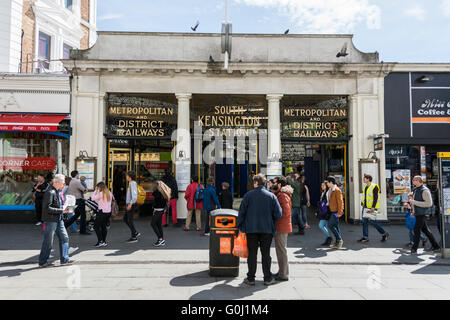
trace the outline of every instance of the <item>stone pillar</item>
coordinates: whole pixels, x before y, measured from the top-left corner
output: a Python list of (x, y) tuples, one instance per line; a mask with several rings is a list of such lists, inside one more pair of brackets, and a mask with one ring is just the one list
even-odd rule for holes
[(267, 94), (268, 106), (268, 144), (267, 175), (268, 179), (281, 175), (281, 147), (280, 124), (280, 101), (283, 96), (282, 94)]
[(186, 189), (190, 181), (191, 151), (190, 122), (190, 100), (192, 95), (188, 93), (175, 94), (178, 101), (178, 114), (176, 134), (175, 160), (176, 169), (176, 178), (179, 191), (177, 205), (177, 218), (182, 219), (186, 219), (187, 215), (187, 204), (184, 198)]

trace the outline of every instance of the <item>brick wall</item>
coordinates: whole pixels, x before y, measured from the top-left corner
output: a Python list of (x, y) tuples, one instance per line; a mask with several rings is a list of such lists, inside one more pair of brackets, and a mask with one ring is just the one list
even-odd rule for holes
[(83, 25), (80, 25), (82, 30), (83, 30), (84, 34), (84, 35), (80, 42), (80, 49), (84, 50), (89, 48), (89, 28)]
[[(33, 69), (33, 65), (32, 62), (34, 58), (35, 38), (35, 17), (33, 11), (32, 6), (36, 0), (23, 0), (23, 11), (22, 28), (24, 32), (22, 43), (22, 66), (21, 71), (25, 73), (31, 73)], [(28, 56), (28, 64), (26, 64)]]
[(81, 18), (87, 22), (89, 22), (90, 10), (90, 0), (81, 0)]

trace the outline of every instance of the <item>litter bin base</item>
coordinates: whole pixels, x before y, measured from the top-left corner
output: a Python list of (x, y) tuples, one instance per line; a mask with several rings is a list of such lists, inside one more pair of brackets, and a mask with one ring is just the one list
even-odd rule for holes
[(238, 277), (239, 275), (239, 268), (228, 268), (224, 269), (220, 268), (212, 268), (210, 267), (209, 271), (209, 275), (213, 277)]

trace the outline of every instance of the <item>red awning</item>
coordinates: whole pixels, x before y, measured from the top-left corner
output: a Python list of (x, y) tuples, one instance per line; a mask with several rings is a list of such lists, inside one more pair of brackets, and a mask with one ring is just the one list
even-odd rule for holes
[(65, 115), (58, 115), (36, 114), (0, 114), (0, 131), (33, 131), (40, 132), (57, 131), (58, 124), (67, 116)]

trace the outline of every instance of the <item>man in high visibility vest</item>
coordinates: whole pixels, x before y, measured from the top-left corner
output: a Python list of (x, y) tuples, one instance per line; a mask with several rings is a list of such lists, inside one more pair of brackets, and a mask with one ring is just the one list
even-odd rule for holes
[(378, 210), (380, 206), (379, 197), (380, 191), (380, 187), (376, 184), (372, 183), (373, 177), (368, 174), (364, 174), (364, 183), (366, 184), (364, 188), (364, 197), (361, 203), (362, 207), (363, 236), (358, 242), (365, 243), (369, 241), (368, 236), (368, 228), (369, 222), (373, 225), (382, 236), (381, 242), (384, 242), (388, 239), (389, 235), (379, 224), (376, 220), (376, 215), (378, 214)]

